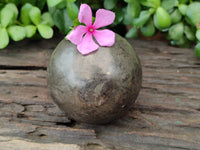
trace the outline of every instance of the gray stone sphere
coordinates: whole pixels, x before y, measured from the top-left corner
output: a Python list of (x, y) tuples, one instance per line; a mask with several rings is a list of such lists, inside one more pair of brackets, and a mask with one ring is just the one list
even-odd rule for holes
[(54, 51), (50, 59), (48, 67), (47, 81), (49, 90), (54, 101), (59, 107), (59, 108), (65, 112), (68, 117), (77, 121), (94, 124), (103, 124), (108, 123), (125, 115), (136, 99), (140, 91), (142, 79), (142, 71), (139, 59), (134, 49), (127, 40), (116, 34), (116, 39), (115, 44), (111, 47), (100, 47), (97, 51), (85, 56), (79, 53), (75, 45), (65, 39), (60, 42)]

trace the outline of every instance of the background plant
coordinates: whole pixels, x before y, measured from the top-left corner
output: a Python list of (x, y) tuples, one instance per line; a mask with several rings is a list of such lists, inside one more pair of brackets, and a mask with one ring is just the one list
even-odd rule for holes
[(72, 26), (76, 26), (78, 23), (77, 19), (78, 13), (78, 9), (81, 3), (88, 3), (94, 11), (102, 7), (115, 11), (116, 17), (115, 21), (111, 27), (114, 31), (120, 33), (121, 29), (125, 30), (126, 25), (130, 27), (125, 36), (128, 38), (137, 38), (140, 33), (147, 37), (153, 36), (159, 32), (165, 34), (171, 45), (182, 47), (189, 47), (196, 44), (195, 49), (196, 56), (200, 58), (200, 0), (122, 0), (70, 0), (1, 0), (0, 5), (0, 50), (9, 44), (9, 40), (19, 41), (25, 38), (36, 38), (41, 37), (47, 39), (51, 38), (53, 35), (53, 27), (57, 27), (62, 34), (67, 34)]
[(48, 39), (52, 37), (53, 35), (53, 31), (52, 27), (54, 24), (51, 16), (49, 12), (43, 12), (42, 14), (42, 9), (43, 9), (45, 5), (45, 1), (41, 1), (39, 4), (39, 1), (29, 1), (21, 0), (23, 1), (18, 0), (14, 1), (15, 0), (11, 0), (8, 2), (3, 0), (0, 4), (0, 49), (1, 49), (5, 47), (9, 44), (10, 37), (13, 41), (19, 41), (24, 39), (25, 38), (33, 38), (39, 35), (43, 38)]

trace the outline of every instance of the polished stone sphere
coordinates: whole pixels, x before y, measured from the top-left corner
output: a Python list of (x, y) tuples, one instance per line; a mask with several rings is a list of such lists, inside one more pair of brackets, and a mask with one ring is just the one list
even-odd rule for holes
[(50, 59), (48, 67), (48, 87), (54, 102), (58, 105), (60, 109), (64, 111), (68, 117), (77, 121), (82, 122), (96, 124), (103, 124), (108, 123), (125, 115), (136, 99), (140, 91), (142, 78), (142, 71), (139, 59), (133, 47), (129, 44), (127, 40), (116, 34), (116, 39), (115, 44), (111, 47), (101, 47), (96, 51), (84, 56), (79, 53), (75, 45), (65, 39), (60, 42), (54, 51)]

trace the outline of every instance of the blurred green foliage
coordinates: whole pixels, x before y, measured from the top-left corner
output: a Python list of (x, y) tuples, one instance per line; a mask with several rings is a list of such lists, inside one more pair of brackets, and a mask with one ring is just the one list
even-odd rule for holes
[(194, 44), (197, 44), (195, 48), (195, 53), (200, 59), (200, 0), (91, 0), (21, 0), (0, 0), (0, 49), (4, 48), (9, 44), (9, 40), (19, 41), (25, 38), (30, 38), (41, 37), (47, 39), (51, 38), (54, 32), (53, 27), (57, 27), (62, 34), (67, 34), (72, 26), (77, 24), (78, 11), (81, 3), (87, 3), (95, 11), (100, 8), (108, 9), (116, 13), (116, 17), (114, 23), (110, 27), (114, 30), (121, 26), (127, 26), (131, 27), (127, 32), (125, 36), (128, 38), (137, 38), (140, 31), (145, 36), (150, 37), (154, 35), (158, 32), (165, 34), (171, 45), (182, 47), (189, 47)]

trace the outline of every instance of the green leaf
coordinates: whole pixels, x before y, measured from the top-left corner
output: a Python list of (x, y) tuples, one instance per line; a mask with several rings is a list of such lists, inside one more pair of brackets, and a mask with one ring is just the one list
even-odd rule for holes
[(69, 2), (76, 2), (76, 0), (66, 0)]
[(21, 4), (24, 4), (28, 3), (33, 5), (36, 6), (36, 4), (37, 0), (18, 0), (21, 1)]
[(158, 9), (157, 7), (156, 13), (154, 15), (154, 23), (157, 28), (161, 30), (168, 28), (171, 24), (171, 20), (170, 16), (164, 8), (160, 7)]
[(9, 37), (7, 32), (5, 28), (0, 28), (0, 49), (2, 49), (6, 47), (9, 43)]
[(188, 8), (186, 14), (186, 16), (190, 19), (194, 26), (198, 26), (199, 23), (200, 25), (200, 2), (194, 2), (192, 3), (188, 6)]
[(187, 11), (188, 5), (183, 4), (179, 4), (178, 7), (179, 10), (181, 14), (185, 16)]
[(156, 8), (160, 6), (160, 0), (140, 0), (140, 3), (145, 6), (150, 7)]
[(196, 37), (198, 40), (199, 42), (200, 40), (200, 30), (199, 28), (196, 32)]
[(23, 5), (20, 12), (20, 18), (21, 22), (25, 25), (27, 25), (31, 23), (31, 18), (30, 20), (29, 13), (30, 11), (33, 6), (31, 4), (27, 3)]
[(33, 25), (28, 25), (24, 27), (26, 32), (26, 37), (29, 38), (33, 37), (35, 35), (36, 31), (36, 27)]
[(53, 37), (53, 29), (49, 26), (41, 24), (37, 26), (38, 28), (38, 30), (41, 36), (46, 39), (49, 39)]
[(154, 8), (149, 8), (148, 10), (151, 15), (155, 13), (156, 9)]
[(1, 12), (0, 16), (1, 15), (0, 19), (1, 17), (1, 23), (2, 27), (6, 27), (12, 22), (14, 17), (14, 12), (9, 8), (5, 7), (1, 10), (0, 14)]
[(127, 8), (123, 8), (125, 9), (122, 9), (122, 11), (124, 15), (123, 19), (124, 17), (123, 24), (128, 25), (132, 24), (133, 17), (129, 14), (127, 12)]
[(2, 3), (0, 3), (0, 10), (3, 8), (4, 4)]
[(58, 9), (66, 9), (66, 0), (61, 1), (59, 4), (58, 3), (55, 7)]
[(19, 5), (21, 1), (22, 0), (1, 0), (0, 2), (5, 4), (5, 3), (9, 4), (7, 3), (14, 3), (12, 4)]
[(45, 24), (52, 27), (54, 24), (53, 20), (49, 12), (46, 12), (42, 14), (41, 24)]
[(29, 13), (29, 16), (31, 20), (35, 25), (39, 25), (41, 20), (41, 13), (40, 9), (36, 7), (32, 7)]
[(162, 0), (161, 5), (164, 9), (168, 11), (169, 10), (173, 8), (178, 5), (179, 1), (178, 3), (178, 0)]
[(171, 20), (171, 22), (174, 24), (180, 22), (182, 18), (182, 15), (178, 9), (176, 9), (170, 14)]
[(195, 53), (198, 58), (200, 58), (200, 43), (198, 43), (195, 47)]
[(138, 1), (139, 0), (134, 0), (134, 2), (130, 3), (128, 3), (127, 8), (127, 15), (132, 17), (133, 18), (138, 17), (139, 13), (140, 15), (141, 7)]
[(134, 27), (133, 27), (126, 33), (125, 37), (128, 38), (137, 38), (138, 36), (138, 29)]
[(183, 23), (178, 23), (170, 27), (168, 34), (169, 34), (170, 39), (177, 41), (178, 40), (182, 38), (184, 33), (184, 27)]
[(66, 9), (64, 9), (60, 10), (55, 8), (56, 7), (53, 7), (49, 8), (49, 11), (54, 21), (56, 27), (58, 27), (61, 32), (65, 34), (67, 34), (67, 32), (71, 29), (68, 27), (73, 26), (73, 22), (69, 17), (67, 12)]
[(123, 0), (127, 3), (131, 3), (135, 1), (136, 0)]
[[(85, 27), (85, 24), (84, 23), (80, 23), (78, 18), (74, 20), (73, 23), (73, 28), (77, 27), (79, 25), (84, 25)], [(94, 19), (95, 19), (95, 18), (94, 17)]]
[(190, 17), (185, 16), (185, 18), (184, 18), (187, 24), (188, 24), (192, 27), (193, 27), (197, 28), (193, 25), (193, 22), (188, 18)]
[(46, 0), (37, 0), (36, 5), (41, 11), (44, 7), (46, 3)]
[(13, 11), (14, 15), (12, 21), (11, 25), (12, 24), (13, 24), (17, 18), (19, 13), (17, 8), (15, 4), (13, 3), (9, 3), (4, 7), (11, 9), (9, 10)]
[(47, 0), (47, 3), (49, 7), (53, 7), (57, 5), (63, 1), (64, 0)]
[(179, 4), (185, 4), (189, 2), (189, 0), (178, 0), (179, 2)]
[(67, 0), (67, 12), (71, 20), (76, 20), (74, 19), (78, 18), (78, 14), (79, 10), (76, 4), (72, 2), (68, 2)]
[(154, 35), (156, 30), (155, 29), (154, 25), (152, 20), (151, 19), (146, 23), (148, 24), (146, 24), (141, 28), (141, 32), (144, 36), (149, 37)]
[(115, 12), (115, 17), (114, 24), (116, 25), (122, 22), (124, 18), (124, 11), (123, 11), (120, 9), (116, 9)]
[(104, 8), (107, 9), (111, 10), (112, 9), (116, 6), (118, 0), (104, 0)]
[(78, 17), (77, 20), (76, 18), (73, 22), (73, 26), (74, 28), (81, 24), (79, 21)]
[(189, 48), (190, 44), (190, 42), (185, 38), (187, 37), (182, 36), (179, 40), (175, 41), (171, 40), (173, 41), (170, 41), (170, 44), (174, 46), (176, 45), (180, 47), (187, 48)]
[(184, 31), (185, 35), (188, 40), (193, 41), (195, 40), (195, 35), (193, 31), (192, 31), (190, 27), (185, 25), (184, 27)]
[(142, 10), (138, 18), (135, 18), (133, 21), (133, 26), (134, 24), (137, 28), (141, 28), (149, 19), (151, 15), (149, 11), (148, 10), (144, 10), (143, 12)]
[(12, 40), (17, 41), (19, 41), (25, 38), (26, 36), (26, 32), (24, 28), (24, 27), (16, 25), (15, 25), (8, 27), (7, 32), (8, 30), (8, 33)]

